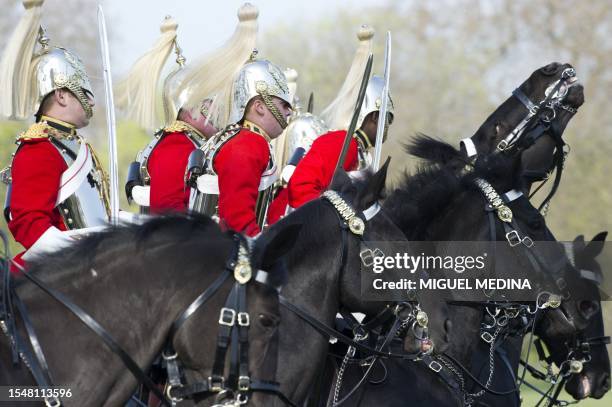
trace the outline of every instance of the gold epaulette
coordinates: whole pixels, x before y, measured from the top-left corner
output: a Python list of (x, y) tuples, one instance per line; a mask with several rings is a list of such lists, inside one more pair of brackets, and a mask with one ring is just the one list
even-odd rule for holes
[(27, 130), (23, 132), (17, 137), (17, 141), (27, 141), (31, 140), (48, 138), (50, 135), (50, 127), (46, 123), (42, 122), (38, 122), (31, 125)]
[(173, 123), (163, 128), (164, 133), (187, 132), (193, 133), (202, 139), (204, 139), (204, 135), (192, 126), (185, 122), (176, 119)]

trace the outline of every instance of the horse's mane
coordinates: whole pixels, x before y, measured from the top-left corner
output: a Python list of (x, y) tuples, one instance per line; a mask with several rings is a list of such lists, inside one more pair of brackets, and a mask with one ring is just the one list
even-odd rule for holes
[(518, 166), (514, 158), (499, 154), (486, 154), (480, 155), (473, 165), (472, 171), (457, 171), (457, 163), (465, 162), (462, 152), (447, 143), (419, 133), (411, 143), (405, 146), (407, 152), (425, 160), (417, 166), (416, 171), (412, 174), (405, 172), (398, 185), (389, 196), (384, 205), (393, 221), (404, 231), (411, 231), (413, 235), (407, 238), (419, 238), (421, 233), (425, 231), (428, 225), (443, 212), (456, 196), (463, 192), (476, 190), (473, 180), (477, 178), (484, 178), (495, 187), (497, 191), (501, 193), (513, 188), (520, 188), (521, 181), (519, 176), (507, 176), (511, 174), (517, 174)]
[(120, 249), (137, 257), (142, 251), (173, 243), (179, 244), (189, 240), (195, 243), (203, 244), (207, 241), (220, 238), (224, 235), (213, 220), (206, 216), (194, 213), (189, 215), (179, 214), (170, 214), (158, 217), (154, 217), (142, 224), (121, 224), (87, 236), (77, 241), (73, 244), (56, 252), (43, 254), (28, 263), (28, 273), (34, 273), (42, 276), (51, 273), (56, 273), (76, 268), (92, 268), (96, 255), (100, 250), (111, 251)]
[[(296, 224), (302, 225), (299, 234), (301, 242), (316, 242), (324, 240), (324, 236), (321, 236), (321, 224), (327, 222), (333, 222), (336, 226), (338, 221), (333, 211), (325, 207), (331, 205), (330, 204), (320, 198), (306, 203), (296, 210), (276, 223), (273, 227), (275, 234), (281, 228)], [(351, 179), (345, 172), (341, 171), (336, 176), (330, 188), (338, 193), (354, 207), (359, 198), (361, 193), (366, 189), (369, 179), (374, 175), (370, 172), (366, 173), (364, 178), (360, 179)], [(264, 233), (257, 240), (257, 246), (264, 247), (267, 243), (272, 238), (271, 234)], [(301, 247), (297, 244), (291, 254), (299, 256), (303, 248), (311, 250), (311, 247)]]

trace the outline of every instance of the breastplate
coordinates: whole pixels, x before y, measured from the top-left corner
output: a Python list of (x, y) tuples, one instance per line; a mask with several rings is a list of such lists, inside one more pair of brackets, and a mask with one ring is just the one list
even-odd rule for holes
[[(68, 229), (79, 229), (88, 227), (101, 226), (107, 224), (110, 217), (110, 206), (108, 198), (108, 186), (105, 173), (103, 169), (99, 167), (98, 161), (94, 158), (90, 147), (86, 146), (90, 154), (92, 162), (92, 169), (74, 192), (56, 206), (57, 207)], [(69, 168), (75, 161), (81, 146), (79, 138), (63, 139), (61, 140), (49, 139), (57, 149)]]
[[(219, 191), (217, 174), (215, 172), (213, 165), (215, 156), (226, 143), (239, 133), (241, 126), (232, 126), (221, 132), (216, 135), (200, 148), (204, 153), (204, 174), (199, 177), (197, 181), (197, 189), (192, 187), (189, 206), (191, 210), (210, 216), (217, 221), (219, 220), (218, 209)], [(261, 179), (255, 211), (257, 223), (260, 227), (265, 226), (268, 208), (273, 195), (272, 192), (276, 174), (276, 167), (273, 158), (273, 154), (270, 149), (270, 156), (267, 168)]]

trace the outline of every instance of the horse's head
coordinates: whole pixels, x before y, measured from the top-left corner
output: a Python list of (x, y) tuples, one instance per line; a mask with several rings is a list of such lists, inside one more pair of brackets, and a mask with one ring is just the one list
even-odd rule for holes
[[(420, 151), (419, 156), (435, 157), (430, 162), (423, 165), (414, 175), (406, 177), (404, 181), (388, 199), (385, 204), (395, 221), (412, 241), (434, 241), (436, 253), (452, 256), (465, 255), (463, 246), (455, 242), (477, 242), (496, 241), (496, 259), (504, 259), (495, 263), (495, 276), (516, 276), (517, 270), (525, 270), (525, 263), (530, 264), (525, 251), (538, 250), (537, 255), (540, 273), (545, 274), (553, 266), (559, 266), (554, 270), (565, 274), (565, 256), (561, 247), (553, 243), (531, 248), (527, 247), (526, 237), (534, 241), (550, 241), (555, 239), (547, 228), (543, 217), (530, 203), (527, 198), (516, 191), (521, 184), (520, 175), (520, 156), (494, 153), (481, 155), (465, 170), (458, 171), (454, 166), (445, 165), (446, 158), (457, 159), (462, 154), (448, 144), (425, 137), (419, 137), (408, 151)], [(453, 349), (464, 353), (479, 336), (482, 313), (474, 307), (451, 307), (455, 321), (463, 321), (460, 328), (453, 327), (450, 337)], [(500, 211), (502, 202), (512, 214), (512, 221), (503, 221)], [(508, 241), (508, 236), (525, 240), (518, 248), (519, 256), (514, 253), (516, 241)]]
[[(512, 144), (516, 143), (517, 139), (509, 139), (506, 143), (502, 142), (514, 133), (522, 138), (529, 132), (522, 132), (525, 125), (536, 122), (541, 119), (550, 124), (550, 130), (556, 133), (560, 136), (569, 121), (584, 102), (583, 86), (578, 82), (574, 68), (569, 64), (561, 64), (555, 62), (540, 68), (533, 72), (528, 79), (519, 86), (507, 100), (492, 113), (471, 138), (478, 154), (483, 154), (494, 152), (498, 147), (507, 148)], [(462, 143), (462, 148), (466, 153), (469, 148), (467, 144)]]
[(574, 258), (575, 272), (579, 278), (590, 284), (582, 300), (565, 301), (559, 310), (553, 310), (547, 311), (542, 322), (537, 326), (537, 333), (547, 346), (554, 362), (559, 366), (564, 365), (569, 367), (571, 362), (575, 367), (568, 379), (565, 389), (576, 399), (582, 399), (587, 397), (600, 398), (610, 389), (610, 363), (606, 345), (602, 312), (597, 285), (603, 281), (603, 276), (600, 264), (596, 261), (596, 257), (602, 250), (607, 232), (602, 232), (593, 238), (591, 242), (585, 244), (583, 236), (577, 237), (574, 241), (570, 257)]

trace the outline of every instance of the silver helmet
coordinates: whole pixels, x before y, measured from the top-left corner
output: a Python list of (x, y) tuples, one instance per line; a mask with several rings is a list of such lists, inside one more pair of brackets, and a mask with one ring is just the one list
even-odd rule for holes
[[(358, 117), (357, 128), (361, 127), (367, 115), (380, 109), (382, 101), (381, 99), (384, 86), (384, 78), (374, 75), (369, 79), (364, 100)], [(390, 93), (388, 96), (388, 113), (394, 114), (394, 106)]]
[(163, 86), (163, 101), (165, 122), (168, 123), (175, 119), (179, 111), (185, 104), (190, 96), (188, 88), (181, 89), (187, 72), (185, 68), (186, 58), (183, 56), (182, 51), (176, 40), (174, 43), (174, 49), (177, 56), (176, 61), (177, 65), (176, 69), (169, 74), (164, 81)]
[(93, 92), (91, 84), (83, 63), (77, 55), (67, 49), (58, 47), (47, 48), (43, 38), (40, 43), (43, 43), (43, 52), (37, 61), (35, 75), (37, 93), (35, 101), (35, 111), (38, 111), (43, 100), (46, 96), (55, 90), (65, 88), (71, 91), (81, 104), (88, 117), (91, 117), (93, 113), (91, 105), (86, 94), (89, 93), (93, 98)]
[(296, 116), (291, 118), (285, 132), (287, 147), (287, 151), (291, 154), (299, 147), (303, 148), (307, 152), (316, 138), (328, 131), (326, 124), (319, 118), (309, 113), (300, 113)]
[(278, 66), (266, 60), (250, 60), (241, 69), (233, 85), (232, 92), (231, 110), (229, 116), (229, 123), (237, 123), (243, 119), (248, 102), (253, 98), (260, 95), (283, 129), (287, 126), (286, 120), (281, 114), (272, 102), (272, 96), (278, 97), (291, 105), (292, 99), (284, 73)]

